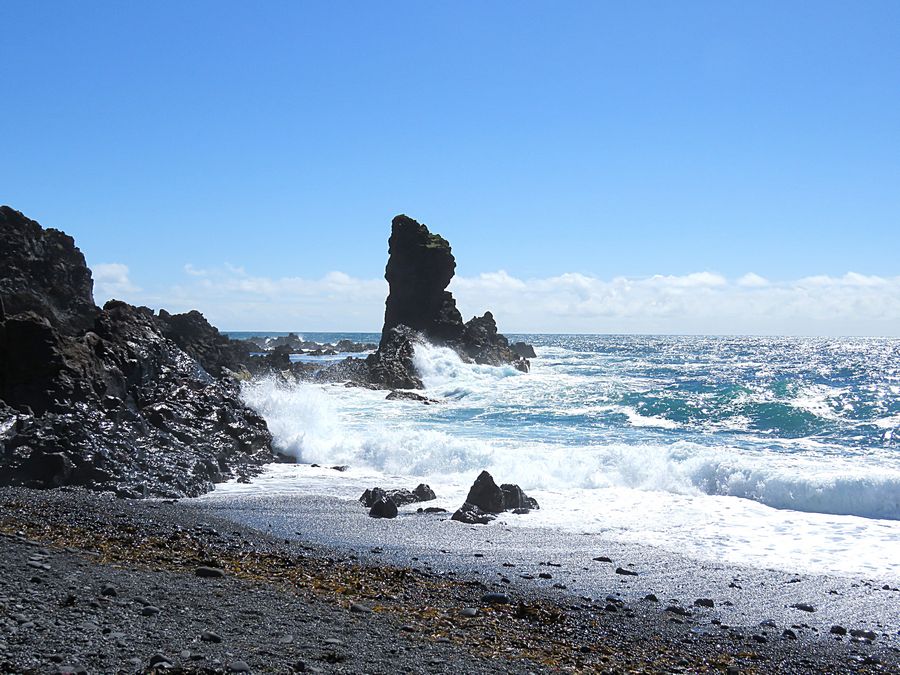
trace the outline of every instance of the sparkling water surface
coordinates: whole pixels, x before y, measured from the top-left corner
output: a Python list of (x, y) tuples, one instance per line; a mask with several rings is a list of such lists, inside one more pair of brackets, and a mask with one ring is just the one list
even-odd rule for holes
[[(442, 403), (434, 405), (384, 400), (384, 392), (330, 385), (283, 385), (270, 378), (246, 385), (244, 398), (265, 416), (281, 449), (304, 463), (351, 466), (345, 473), (301, 467), (275, 467), (250, 486), (225, 486), (223, 490), (296, 490), (354, 498), (363, 486), (411, 487), (419, 480), (431, 483), (448, 508), (455, 508), (478, 471), (488, 468), (499, 482), (516, 482), (542, 502), (541, 511), (507, 521), (518, 526), (545, 526), (652, 544), (702, 557), (822, 572), (900, 576), (900, 449), (895, 435), (900, 422), (900, 339), (523, 335), (538, 351), (530, 373), (463, 363), (449, 350), (427, 345), (417, 349), (415, 359), (429, 395)], [(342, 338), (376, 342), (378, 334), (305, 334), (306, 339), (334, 342)]]

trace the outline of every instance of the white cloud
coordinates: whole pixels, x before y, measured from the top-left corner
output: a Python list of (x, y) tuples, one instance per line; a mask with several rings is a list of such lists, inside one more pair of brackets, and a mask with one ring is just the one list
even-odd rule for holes
[[(501, 270), (472, 277), (455, 277), (450, 288), (465, 319), (491, 309), (504, 332), (658, 333), (900, 335), (900, 277), (883, 277), (850, 273), (840, 276), (819, 275), (790, 281), (771, 281), (751, 272), (734, 280), (710, 272), (637, 278), (617, 277), (608, 280), (573, 272), (552, 277), (521, 279)], [(176, 311), (199, 309), (216, 325), (231, 330), (319, 330), (378, 331), (382, 323), (387, 284), (383, 279), (360, 279), (336, 270), (318, 278), (253, 276), (240, 267), (228, 266), (201, 270), (187, 265), (181, 283), (152, 295), (134, 290), (123, 299)], [(125, 266), (103, 266), (104, 279), (129, 284)]]
[(101, 263), (91, 267), (94, 283), (94, 291), (95, 299), (101, 304), (110, 299), (115, 298), (120, 299), (124, 296), (133, 294), (141, 290), (130, 281), (128, 266), (120, 263)]
[(738, 279), (736, 283), (740, 286), (750, 288), (759, 288), (768, 286), (770, 282), (765, 278), (753, 272), (749, 272)]

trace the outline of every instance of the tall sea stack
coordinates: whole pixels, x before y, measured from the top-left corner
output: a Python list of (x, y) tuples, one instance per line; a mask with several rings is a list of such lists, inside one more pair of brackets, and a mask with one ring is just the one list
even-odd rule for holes
[(449, 242), (438, 234), (431, 233), (426, 226), (405, 215), (398, 215), (393, 219), (385, 277), (389, 284), (389, 294), (386, 301), (385, 319), (378, 351), (368, 359), (372, 380), (379, 385), (394, 388), (421, 388), (421, 383), (413, 365), (412, 358), (416, 342), (425, 341), (452, 348), (465, 360), (497, 366), (510, 363), (523, 372), (528, 372), (529, 362), (510, 349), (507, 339), (498, 332), (493, 316), (490, 312), (464, 323), (452, 294), (446, 290), (455, 272), (456, 264)]

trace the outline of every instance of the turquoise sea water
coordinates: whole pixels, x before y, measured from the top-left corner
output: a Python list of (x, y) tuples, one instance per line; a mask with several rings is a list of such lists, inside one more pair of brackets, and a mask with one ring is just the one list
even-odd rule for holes
[[(499, 480), (516, 482), (554, 506), (527, 523), (587, 531), (605, 531), (680, 548), (714, 544), (741, 559), (740, 546), (788, 558), (787, 539), (819, 551), (824, 569), (843, 569), (863, 547), (876, 570), (893, 570), (900, 557), (900, 340), (760, 337), (510, 335), (534, 344), (538, 354), (529, 373), (463, 363), (450, 350), (423, 345), (414, 356), (429, 395), (442, 402), (432, 406), (384, 401), (384, 393), (307, 383), (289, 387), (269, 379), (246, 386), (245, 399), (265, 416), (281, 449), (304, 463), (348, 465), (367, 481), (423, 480), (460, 496), (478, 471), (488, 468)], [(306, 334), (307, 339), (332, 342), (342, 338), (376, 342), (378, 334)], [(340, 495), (349, 476), (329, 476), (314, 489)], [(310, 489), (300, 475), (286, 481)]]

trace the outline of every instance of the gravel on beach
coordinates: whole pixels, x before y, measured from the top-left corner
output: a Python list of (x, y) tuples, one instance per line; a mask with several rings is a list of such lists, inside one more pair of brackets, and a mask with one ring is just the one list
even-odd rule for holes
[(626, 603), (618, 599), (590, 600), (558, 593), (495, 593), (475, 577), (441, 575), (424, 569), (360, 561), (355, 555), (300, 541), (278, 539), (176, 502), (118, 499), (74, 489), (43, 491), (3, 487), (0, 500), (0, 673), (149, 673), (310, 672), (341, 673), (715, 672), (726, 673), (900, 672), (898, 653), (871, 636), (833, 635), (814, 637), (789, 626), (760, 626), (753, 630), (691, 621), (692, 612), (709, 606), (710, 599), (699, 598), (695, 607), (666, 607), (666, 599)]

